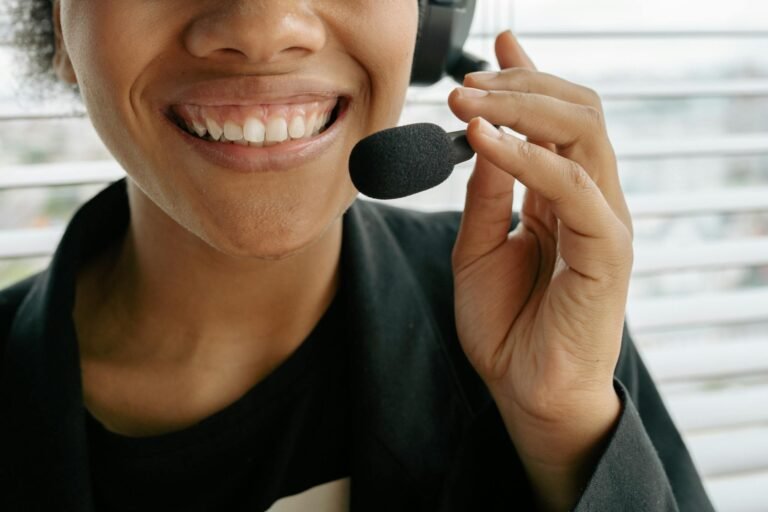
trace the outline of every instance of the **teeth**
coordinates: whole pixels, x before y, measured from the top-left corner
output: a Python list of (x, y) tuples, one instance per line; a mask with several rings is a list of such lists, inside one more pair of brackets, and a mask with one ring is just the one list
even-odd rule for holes
[(260, 145), (264, 143), (266, 132), (266, 128), (262, 122), (255, 118), (248, 118), (244, 127), (244, 138), (250, 143), (254, 145)]
[(316, 113), (312, 113), (306, 123), (305, 137), (309, 137), (314, 136), (318, 131), (317, 126), (318, 116)]
[(278, 117), (274, 117), (268, 121), (266, 129), (266, 142), (282, 142), (288, 139), (288, 128), (286, 118)]
[(206, 121), (206, 125), (209, 133), (213, 139), (213, 140), (218, 141), (220, 140), (223, 134), (223, 130), (216, 121), (208, 118)]
[(298, 139), (304, 137), (306, 128), (304, 118), (300, 116), (297, 116), (292, 119), (288, 129), (289, 134), (292, 139)]
[(216, 120), (206, 117), (203, 123), (195, 120), (183, 121), (190, 133), (209, 140), (260, 147), (279, 143), (289, 140), (314, 137), (323, 130), (330, 120), (331, 112), (320, 113), (314, 112), (307, 117), (299, 115), (293, 117), (289, 123), (284, 117), (276, 116), (269, 119), (266, 124), (257, 118), (247, 118), (244, 127), (233, 121), (225, 121), (222, 127)]
[(243, 128), (240, 126), (228, 120), (224, 125), (223, 132), (224, 130), (224, 137), (228, 140), (233, 142), (243, 140)]
[(206, 127), (203, 125), (197, 122), (193, 122), (193, 127), (194, 131), (198, 136), (202, 138), (206, 135), (208, 131)]

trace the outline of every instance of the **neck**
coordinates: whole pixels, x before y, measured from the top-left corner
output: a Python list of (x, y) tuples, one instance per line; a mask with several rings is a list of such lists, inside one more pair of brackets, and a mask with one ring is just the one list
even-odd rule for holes
[(149, 358), (182, 361), (209, 357), (213, 354), (248, 352), (246, 357), (272, 359), (291, 352), (309, 333), (328, 307), (337, 289), (343, 220), (337, 219), (321, 237), (303, 250), (283, 258), (269, 259), (234, 257), (218, 251), (179, 225), (158, 208), (142, 192), (134, 190), (131, 196), (131, 224), (122, 244), (89, 268), (80, 278), (76, 311), (78, 330), (85, 324), (81, 350), (109, 357), (129, 358), (135, 361)]

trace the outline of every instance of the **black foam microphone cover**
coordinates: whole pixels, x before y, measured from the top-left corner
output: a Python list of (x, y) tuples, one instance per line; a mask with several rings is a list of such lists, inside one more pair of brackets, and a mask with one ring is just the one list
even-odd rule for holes
[(350, 157), (349, 168), (351, 179), (358, 190), (367, 196), (378, 199), (391, 199), (408, 196), (431, 188), (445, 181), (450, 175), (455, 165), (472, 158), (474, 152), (467, 142), (465, 131), (447, 133), (440, 126), (429, 123), (419, 123), (385, 130), (374, 134), (360, 141), (353, 150)]

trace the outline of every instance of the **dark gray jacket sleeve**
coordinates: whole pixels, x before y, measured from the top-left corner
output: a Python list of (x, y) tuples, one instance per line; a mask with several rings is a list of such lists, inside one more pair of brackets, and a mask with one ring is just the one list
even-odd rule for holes
[(611, 510), (655, 512), (660, 511), (705, 512), (713, 510), (684, 442), (669, 415), (652, 380), (628, 333), (625, 328), (620, 358), (615, 373), (614, 386), (623, 404), (623, 411), (591, 478), (575, 508), (576, 512)]
[[(622, 403), (622, 411), (619, 419), (590, 478), (574, 508), (574, 512), (709, 512), (714, 510), (703, 487), (701, 480), (684, 443), (669, 415), (650, 376), (629, 335), (625, 329), (620, 357), (615, 372), (614, 387)], [(444, 491), (441, 511), (450, 512), (473, 510), (495, 511), (534, 510), (529, 482), (496, 408), (491, 401), (476, 418), (451, 468)]]

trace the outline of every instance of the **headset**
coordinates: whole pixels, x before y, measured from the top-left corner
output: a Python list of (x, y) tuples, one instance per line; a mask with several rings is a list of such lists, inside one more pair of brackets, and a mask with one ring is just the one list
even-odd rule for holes
[(487, 70), (491, 69), (489, 63), (465, 52), (463, 48), (469, 34), (475, 10), (476, 0), (419, 0), (419, 27), (411, 77), (411, 85), (431, 85), (439, 81), (447, 74), (459, 83), (463, 82), (464, 75), (470, 72)]

